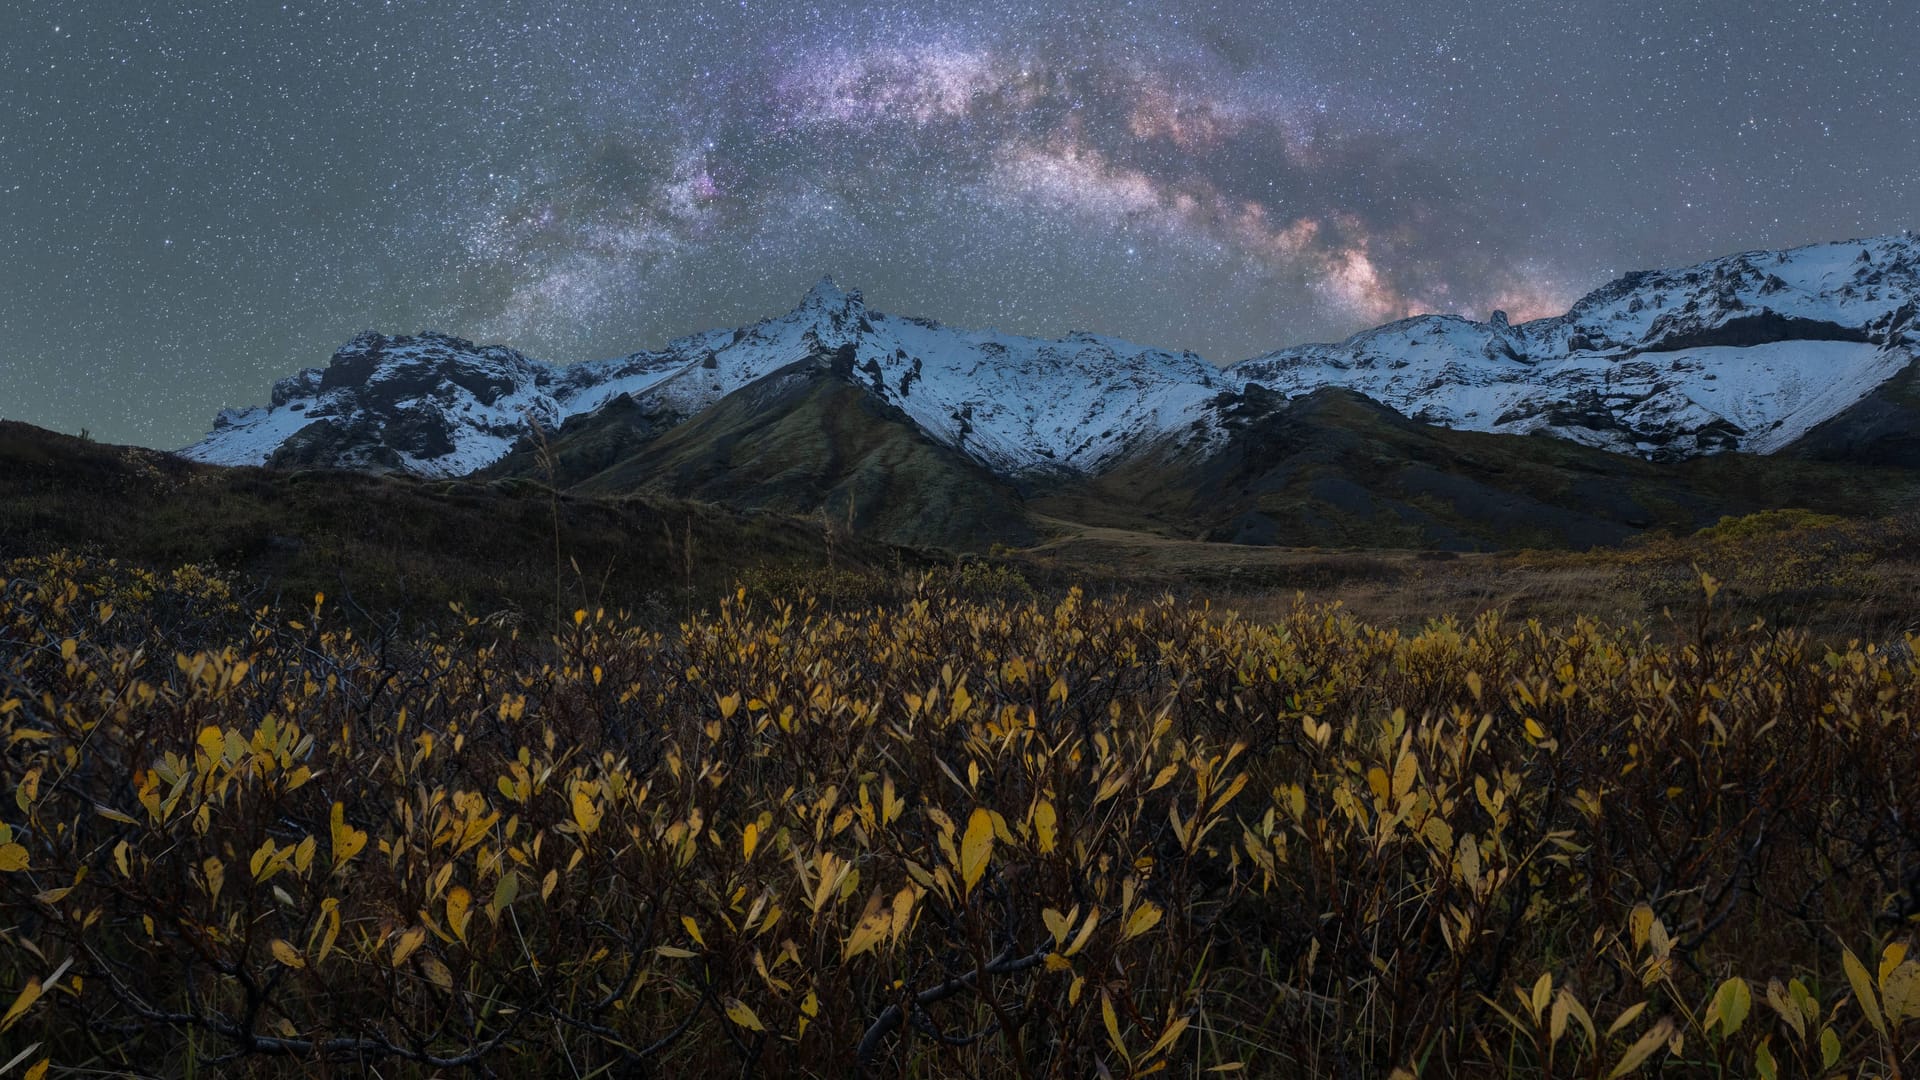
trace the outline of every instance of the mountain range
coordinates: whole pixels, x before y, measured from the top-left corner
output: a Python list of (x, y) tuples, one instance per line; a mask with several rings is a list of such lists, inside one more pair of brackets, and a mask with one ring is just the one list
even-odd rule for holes
[(842, 519), (895, 542), (957, 547), (1036, 543), (1060, 529), (1089, 523), (1240, 543), (1397, 544), (1462, 548), (1611, 543), (1654, 525), (1685, 527), (1731, 512), (1789, 502), (1859, 510), (1906, 492), (1920, 457), (1920, 238), (1903, 234), (1784, 250), (1744, 252), (1686, 268), (1630, 273), (1583, 297), (1564, 315), (1521, 323), (1432, 315), (1392, 322), (1337, 343), (1291, 347), (1228, 365), (1083, 332), (1053, 342), (872, 311), (859, 294), (822, 279), (794, 310), (743, 328), (704, 332), (622, 358), (557, 365), (441, 334), (360, 334), (320, 367), (278, 381), (266, 406), (222, 411), (210, 435), (181, 453), (208, 464), (357, 469), (432, 477), (532, 475), (592, 496), (649, 493)]

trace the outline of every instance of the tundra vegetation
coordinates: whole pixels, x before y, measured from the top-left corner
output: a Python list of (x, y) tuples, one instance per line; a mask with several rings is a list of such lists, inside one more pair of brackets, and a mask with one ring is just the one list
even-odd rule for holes
[(764, 581), (672, 627), (581, 609), (549, 629), (458, 612), (440, 628), (357, 625), (320, 595), (289, 608), (251, 602), (228, 576), (191, 567), (162, 574), (77, 554), (15, 559), (0, 577), (0, 1047), (0, 1074), (623, 1076), (702, 1068), (757, 1075), (1266, 1076), (1906, 1076), (1920, 1066), (1920, 961), (1907, 955), (1920, 909), (1920, 666), (1913, 636), (1827, 645), (1725, 610), (1718, 580), (1701, 574), (1678, 622), (1438, 620), (1414, 630), (1369, 625), (1337, 606), (1303, 603), (1255, 622), (1191, 601), (1051, 592), (951, 575), (869, 603), (829, 602)]

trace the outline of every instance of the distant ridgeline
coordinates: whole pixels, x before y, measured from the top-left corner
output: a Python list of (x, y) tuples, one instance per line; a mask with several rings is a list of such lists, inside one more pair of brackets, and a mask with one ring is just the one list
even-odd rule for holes
[[(709, 331), (619, 359), (556, 365), (445, 335), (360, 335), (319, 368), (279, 381), (267, 406), (222, 411), (211, 434), (182, 453), (211, 464), (341, 468), (446, 477), (474, 474), (545, 476), (583, 493), (655, 492), (788, 512), (829, 513), (898, 540), (959, 545), (1032, 540), (1036, 515), (1074, 511), (1134, 527), (1239, 542), (1363, 542), (1385, 529), (1390, 541), (1450, 547), (1606, 543), (1652, 525), (1700, 524), (1723, 514), (1783, 503), (1800, 465), (1766, 471), (1731, 463), (1743, 455), (1905, 470), (1919, 465), (1920, 240), (1906, 235), (1740, 254), (1681, 269), (1632, 273), (1584, 297), (1565, 315), (1519, 324), (1421, 315), (1337, 342), (1289, 348), (1229, 365), (1080, 332), (1053, 342), (882, 314), (825, 279), (791, 312), (739, 329)], [(1658, 468), (1721, 457), (1718, 467)]]

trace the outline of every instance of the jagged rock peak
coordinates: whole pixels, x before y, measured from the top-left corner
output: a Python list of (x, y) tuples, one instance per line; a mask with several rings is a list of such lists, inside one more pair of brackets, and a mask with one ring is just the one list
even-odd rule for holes
[(864, 306), (862, 293), (858, 289), (844, 290), (837, 285), (831, 275), (823, 275), (810, 289), (800, 305), (801, 309), (846, 309)]

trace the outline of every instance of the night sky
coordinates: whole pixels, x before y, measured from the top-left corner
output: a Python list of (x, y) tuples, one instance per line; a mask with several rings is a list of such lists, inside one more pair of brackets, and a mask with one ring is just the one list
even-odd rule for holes
[(1548, 315), (1620, 271), (1920, 225), (1920, 65), (1914, 0), (1387, 0), (1367, 3), (1021, 2), (918, 4), (337, 0), (140, 3), (6, 0), (0, 7), (0, 417), (168, 448), (196, 439), (220, 406), (263, 403), (271, 380), (325, 358), (358, 330), (444, 330), (560, 362), (620, 354), (787, 310), (825, 272), (887, 311), (1051, 336), (1081, 328), (1230, 361), (1286, 344), (1329, 339), (1414, 311)]

